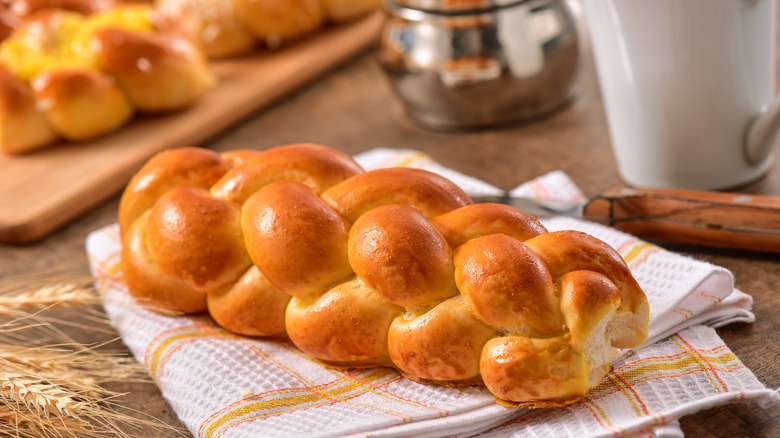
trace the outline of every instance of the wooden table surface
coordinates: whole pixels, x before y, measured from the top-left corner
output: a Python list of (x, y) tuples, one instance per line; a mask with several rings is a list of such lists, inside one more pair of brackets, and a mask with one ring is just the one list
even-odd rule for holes
[[(512, 188), (529, 179), (555, 169), (561, 169), (570, 175), (588, 197), (620, 183), (610, 146), (602, 104), (590, 54), (586, 50), (574, 101), (563, 109), (542, 118), (510, 126), (470, 132), (435, 132), (420, 128), (405, 118), (394, 98), (373, 53), (368, 52), (265, 110), (254, 114), (232, 129), (202, 145), (219, 151), (244, 148), (264, 149), (289, 143), (312, 142), (328, 145), (352, 154), (378, 147), (417, 149), (428, 154), (443, 165), (484, 180), (503, 189)], [(754, 296), (756, 320), (753, 324), (733, 324), (717, 330), (727, 344), (767, 387), (780, 388), (780, 259), (777, 255), (663, 244), (668, 248), (726, 267), (734, 273), (737, 288)], [(0, 246), (0, 278), (3, 282), (34, 281), (42, 285), (61, 277), (77, 278), (89, 275), (83, 245), (88, 232), (117, 221), (118, 196), (40, 242), (27, 246)], [(682, 419), (682, 429), (690, 436), (750, 437), (780, 436), (780, 409), (764, 410), (747, 402), (708, 409)], [(172, 424), (180, 423), (152, 384), (123, 385), (114, 389), (130, 392), (120, 400), (128, 406), (156, 416)], [(776, 164), (767, 177), (740, 191), (780, 195), (780, 164)], [(73, 336), (86, 342), (107, 340), (112, 336), (84, 331)], [(139, 430), (137, 436), (157, 436), (157, 432)], [(121, 343), (115, 342), (105, 347), (126, 351)]]

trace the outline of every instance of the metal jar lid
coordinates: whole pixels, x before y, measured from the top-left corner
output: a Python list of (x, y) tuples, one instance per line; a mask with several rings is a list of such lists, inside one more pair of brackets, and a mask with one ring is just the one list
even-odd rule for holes
[(442, 13), (452, 13), (489, 10), (503, 7), (527, 2), (529, 0), (389, 0), (389, 2), (401, 7), (429, 12)]

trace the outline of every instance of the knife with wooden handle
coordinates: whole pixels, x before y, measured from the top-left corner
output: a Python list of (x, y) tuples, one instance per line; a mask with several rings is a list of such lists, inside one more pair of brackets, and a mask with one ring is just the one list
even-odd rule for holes
[(671, 189), (648, 189), (618, 188), (603, 193), (591, 199), (580, 202), (545, 204), (531, 199), (507, 196), (493, 197), (474, 197), (476, 202), (499, 202), (515, 206), (531, 214), (540, 215), (563, 214), (600, 222), (644, 239), (692, 244), (706, 246), (780, 253), (780, 197), (750, 194)]

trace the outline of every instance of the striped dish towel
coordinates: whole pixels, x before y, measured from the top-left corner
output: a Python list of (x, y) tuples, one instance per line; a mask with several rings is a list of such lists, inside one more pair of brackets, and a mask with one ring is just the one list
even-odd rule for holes
[[(533, 411), (499, 406), (484, 387), (449, 388), (415, 383), (390, 369), (340, 370), (328, 368), (302, 354), (289, 342), (244, 338), (223, 330), (207, 316), (174, 317), (151, 313), (135, 305), (122, 282), (118, 228), (115, 224), (89, 234), (86, 244), (88, 256), (107, 314), (138, 362), (143, 362), (178, 416), (196, 437), (231, 437), (300, 436), (312, 437), (485, 436), (577, 437), (652, 434), (668, 436), (681, 435), (676, 421), (684, 415), (727, 402), (749, 400), (767, 406), (780, 401), (778, 394), (760, 383), (719, 338), (713, 328), (733, 321), (752, 322), (751, 297), (733, 288), (733, 276), (725, 269), (675, 254), (610, 228), (573, 219), (556, 217), (543, 220), (548, 229), (581, 229), (607, 242), (623, 255), (648, 296), (651, 306), (650, 340), (614, 363), (615, 369), (584, 400), (568, 407)], [(499, 190), (483, 182), (444, 168), (416, 151), (376, 149), (355, 157), (366, 169), (394, 166), (421, 167), (444, 175), (472, 194), (496, 194)], [(553, 172), (517, 188), (514, 193), (545, 199), (572, 199), (583, 195), (562, 172)]]

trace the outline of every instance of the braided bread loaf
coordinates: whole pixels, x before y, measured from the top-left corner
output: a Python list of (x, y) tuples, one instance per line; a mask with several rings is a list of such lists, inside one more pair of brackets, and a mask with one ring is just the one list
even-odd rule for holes
[(245, 53), (260, 45), (273, 48), (290, 41), (302, 38), (319, 30), (325, 25), (331, 23), (337, 24), (354, 19), (378, 8), (381, 0), (155, 0), (163, 25), (171, 26), (183, 29), (200, 42), (208, 58), (218, 58), (229, 57)]
[(621, 256), (608, 245), (587, 234), (574, 231), (548, 232), (534, 217), (502, 204), (474, 204), (462, 190), (440, 176), (419, 169), (395, 168), (364, 172), (348, 155), (323, 146), (298, 143), (261, 152), (241, 151), (220, 154), (197, 148), (174, 149), (156, 155), (132, 179), (122, 196), (119, 212), (124, 277), (130, 292), (141, 304), (189, 314), (207, 310), (217, 323), (232, 331), (249, 336), (286, 336), (305, 353), (332, 366), (391, 366), (417, 381), (452, 385), (485, 384), (501, 402), (537, 407), (558, 406), (579, 400), (607, 374), (619, 348), (635, 347), (647, 339), (648, 301)]
[[(109, 1), (50, 0), (55, 5), (62, 4), (70, 9), (42, 9), (42, 1), (16, 1), (11, 5), (24, 14), (23, 20), (0, 45), (0, 149), (10, 153), (22, 153), (44, 146), (60, 138), (75, 141), (98, 137), (122, 126), (136, 113), (155, 113), (183, 108), (191, 103), (214, 84), (214, 80), (199, 45), (181, 32), (160, 30), (155, 27), (153, 11), (150, 6), (138, 4), (116, 5)], [(74, 11), (95, 12), (87, 15)]]

